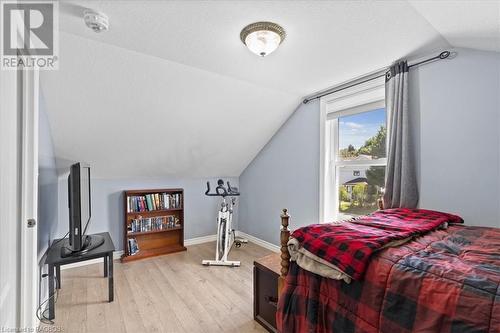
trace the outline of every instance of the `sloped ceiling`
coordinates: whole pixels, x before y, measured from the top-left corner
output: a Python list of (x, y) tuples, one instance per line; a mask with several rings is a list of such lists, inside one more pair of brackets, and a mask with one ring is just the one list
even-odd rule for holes
[(500, 0), (478, 0), (474, 1), (454, 0), (410, 0), (411, 5), (451, 44), (456, 47), (460, 47), (473, 48), (483, 50), (500, 52)]
[[(45, 71), (41, 73), (42, 90), (54, 140), (56, 154), (60, 165), (74, 161), (84, 161), (92, 164), (94, 176), (103, 178), (176, 176), (191, 177), (238, 176), (300, 103), (302, 96), (382, 67), (401, 57), (425, 54), (450, 45), (407, 1), (123, 1), (80, 1), (60, 3), (60, 68), (56, 71)], [(259, 20), (271, 20), (280, 24), (288, 31), (287, 39), (276, 52), (263, 59), (251, 54), (239, 40), (239, 32), (247, 24)], [(84, 26), (82, 14), (84, 8), (100, 9), (110, 17), (110, 31), (98, 35)]]

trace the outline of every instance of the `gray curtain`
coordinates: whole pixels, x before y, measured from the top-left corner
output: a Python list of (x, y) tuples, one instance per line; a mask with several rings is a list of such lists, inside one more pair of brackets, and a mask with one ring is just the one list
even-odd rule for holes
[(392, 66), (386, 75), (386, 108), (388, 116), (389, 149), (387, 159), (386, 180), (384, 198), (384, 208), (395, 208), (399, 207), (414, 208), (418, 205), (418, 192), (415, 167), (414, 148), (411, 141), (409, 117), (408, 90), (408, 65), (406, 61), (402, 61)]

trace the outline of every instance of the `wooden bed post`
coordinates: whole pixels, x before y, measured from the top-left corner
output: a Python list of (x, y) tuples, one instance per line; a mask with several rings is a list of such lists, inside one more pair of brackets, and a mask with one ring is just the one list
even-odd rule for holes
[(378, 209), (380, 210), (384, 210), (384, 207), (383, 200), (384, 199), (380, 198), (378, 200)]
[(378, 200), (377, 201), (379, 210), (384, 210), (384, 206), (383, 195), (382, 193), (378, 198)]
[(288, 273), (290, 261), (290, 255), (287, 244), (290, 237), (290, 230), (288, 229), (289, 223), (289, 219), (290, 217), (287, 212), (287, 208), (282, 210), (281, 219), (280, 244), (281, 244), (281, 271), (280, 269), (281, 274), (278, 280), (278, 298), (281, 293), (284, 283), (286, 276)]

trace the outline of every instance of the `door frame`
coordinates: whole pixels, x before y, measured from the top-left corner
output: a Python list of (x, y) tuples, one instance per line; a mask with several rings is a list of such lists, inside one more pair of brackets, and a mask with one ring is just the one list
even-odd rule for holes
[[(36, 317), (38, 288), (37, 238), (38, 188), (38, 152), (39, 92), (39, 69), (20, 69), (21, 89), (21, 95), (20, 102), (22, 103), (21, 128), (21, 193), (20, 197), (21, 211), (20, 229), (21, 237), (21, 255), (20, 298), (20, 305), (19, 328), (35, 328), (39, 325)], [(34, 225), (28, 222), (34, 220)]]
[(0, 182), (0, 220), (2, 224), (2, 233), (0, 239), (0, 284), (0, 291), (1, 295), (0, 304), (2, 311), (0, 315), (0, 325), (9, 328), (19, 327), (20, 307), (20, 264), (21, 260), (20, 245), (20, 166), (20, 145), (20, 128), (21, 110), (20, 93), (22, 89), (19, 82), (20, 76), (17, 71), (1, 71), (0, 72)]

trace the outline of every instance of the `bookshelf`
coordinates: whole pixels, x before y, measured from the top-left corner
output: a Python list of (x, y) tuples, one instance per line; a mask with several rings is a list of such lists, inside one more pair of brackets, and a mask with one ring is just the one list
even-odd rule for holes
[(185, 251), (184, 242), (184, 198), (183, 189), (146, 189), (142, 190), (130, 190), (124, 191), (124, 253), (121, 259), (123, 263), (126, 262), (169, 253)]

